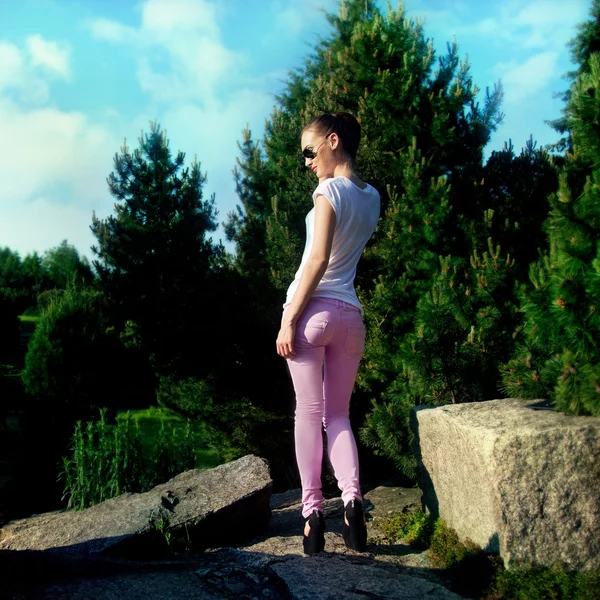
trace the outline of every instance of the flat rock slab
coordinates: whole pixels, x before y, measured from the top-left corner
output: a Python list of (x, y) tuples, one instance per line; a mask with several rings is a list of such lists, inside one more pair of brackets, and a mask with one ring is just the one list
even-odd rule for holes
[(121, 575), (59, 584), (48, 587), (35, 598), (46, 600), (149, 600), (155, 599), (174, 600), (220, 600), (224, 597), (221, 592), (212, 588), (208, 585), (200, 582), (193, 571), (180, 573), (154, 573)]
[(173, 540), (195, 548), (205, 548), (256, 533), (266, 526), (270, 517), (269, 501), (272, 488), (272, 482), (266, 460), (249, 455), (235, 461), (207, 470), (192, 470), (185, 472), (145, 493), (137, 494), (124, 494), (82, 511), (63, 511), (43, 514), (10, 522), (0, 532), (0, 550), (58, 550), (82, 556), (93, 554), (148, 558), (164, 550), (165, 538), (159, 529), (170, 533)]
[(570, 416), (549, 410), (538, 410), (540, 403), (532, 400), (504, 399), (439, 407), (418, 407), (411, 411), (411, 426), (415, 434), (414, 450), (418, 462), (417, 469), (425, 505), (432, 514), (441, 516), (463, 539), (468, 538), (488, 551), (500, 553), (509, 568), (516, 560), (548, 565), (558, 562), (574, 570), (600, 568), (600, 418)]
[(273, 600), (289, 600), (289, 594), (285, 585), (268, 567), (272, 559), (232, 549), (224, 549), (202, 554), (183, 554), (170, 559), (147, 562), (129, 561), (101, 556), (86, 562), (86, 570), (68, 572), (71, 565), (52, 564), (58, 567), (58, 571), (50, 573), (48, 569), (39, 571), (40, 564), (29, 564), (30, 572), (27, 580), (18, 582), (7, 582), (5, 577), (0, 578), (0, 599), (7, 600), (206, 600), (265, 598)]
[(302, 496), (300, 487), (295, 489), (292, 489), (285, 492), (281, 493), (272, 494), (270, 502), (271, 509), (277, 509), (284, 508), (295, 505), (301, 503), (301, 496)]
[(370, 491), (364, 495), (365, 508), (370, 512), (371, 516), (384, 517), (393, 517), (413, 508), (421, 508), (422, 502), (422, 492), (420, 488), (409, 488), (380, 486)]
[(272, 565), (272, 569), (286, 584), (293, 600), (340, 600), (363, 600), (367, 597), (386, 599), (420, 600), (424, 598), (440, 600), (460, 600), (462, 597), (437, 584), (406, 575), (399, 571), (395, 573), (373, 566), (353, 563), (334, 556), (317, 555), (309, 558), (290, 560)]

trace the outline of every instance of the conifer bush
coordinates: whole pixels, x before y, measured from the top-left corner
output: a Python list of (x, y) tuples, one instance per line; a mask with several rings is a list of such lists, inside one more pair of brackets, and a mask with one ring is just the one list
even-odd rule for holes
[(581, 72), (572, 88), (566, 111), (566, 123), (571, 134), (572, 149), (568, 151), (560, 174), (558, 191), (550, 197), (552, 209), (546, 224), (550, 247), (550, 252), (531, 266), (530, 275), (531, 286), (522, 289), (521, 304), (524, 320), (519, 347), (513, 359), (508, 362), (503, 374), (504, 389), (508, 395), (525, 398), (550, 398), (557, 409), (572, 414), (600, 416), (600, 166), (597, 161), (600, 154), (600, 54), (594, 52), (589, 59), (589, 71)]

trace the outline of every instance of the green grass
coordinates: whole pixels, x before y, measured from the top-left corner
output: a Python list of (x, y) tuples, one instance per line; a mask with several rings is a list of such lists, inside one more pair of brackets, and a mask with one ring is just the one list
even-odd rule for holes
[(135, 411), (123, 411), (117, 415), (115, 424), (109, 423), (106, 417), (107, 409), (100, 409), (100, 418), (94, 421), (77, 422), (72, 440), (70, 455), (62, 458), (63, 466), (59, 478), (65, 481), (63, 499), (68, 498), (67, 508), (83, 509), (126, 492), (145, 492), (189, 469), (213, 467), (227, 460), (227, 445), (219, 444), (221, 437), (215, 435), (202, 423), (183, 419), (170, 411), (157, 408)]
[(23, 323), (33, 323), (37, 324), (40, 320), (41, 318), (40, 316), (24, 315), (20, 315), (19, 318), (22, 324)]
[(18, 378), (20, 374), (21, 369), (15, 365), (7, 364), (0, 364), (0, 377), (7, 377)]
[[(167, 431), (184, 430), (187, 421), (174, 412), (165, 408), (151, 407), (147, 409), (118, 411), (117, 420), (122, 420), (130, 418), (140, 426), (142, 450), (147, 452), (154, 446), (163, 426)], [(212, 468), (226, 461), (228, 456), (228, 448), (216, 448), (204, 423), (196, 422), (191, 425), (199, 441), (199, 445), (195, 448), (196, 468), (202, 469)]]

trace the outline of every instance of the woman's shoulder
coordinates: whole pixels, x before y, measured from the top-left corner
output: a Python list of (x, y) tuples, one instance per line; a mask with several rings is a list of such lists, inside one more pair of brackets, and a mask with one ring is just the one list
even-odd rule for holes
[(339, 189), (339, 183), (335, 183), (337, 178), (328, 178), (319, 182), (317, 186), (313, 192), (313, 200), (319, 195), (323, 195), (329, 197)]

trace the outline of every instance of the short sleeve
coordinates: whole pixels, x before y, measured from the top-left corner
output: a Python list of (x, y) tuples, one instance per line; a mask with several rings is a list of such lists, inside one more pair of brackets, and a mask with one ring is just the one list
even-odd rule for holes
[(313, 193), (313, 205), (316, 201), (316, 196), (321, 195), (327, 198), (335, 212), (337, 221), (339, 222), (341, 218), (342, 205), (340, 201), (340, 195), (333, 179), (327, 179), (319, 184)]

